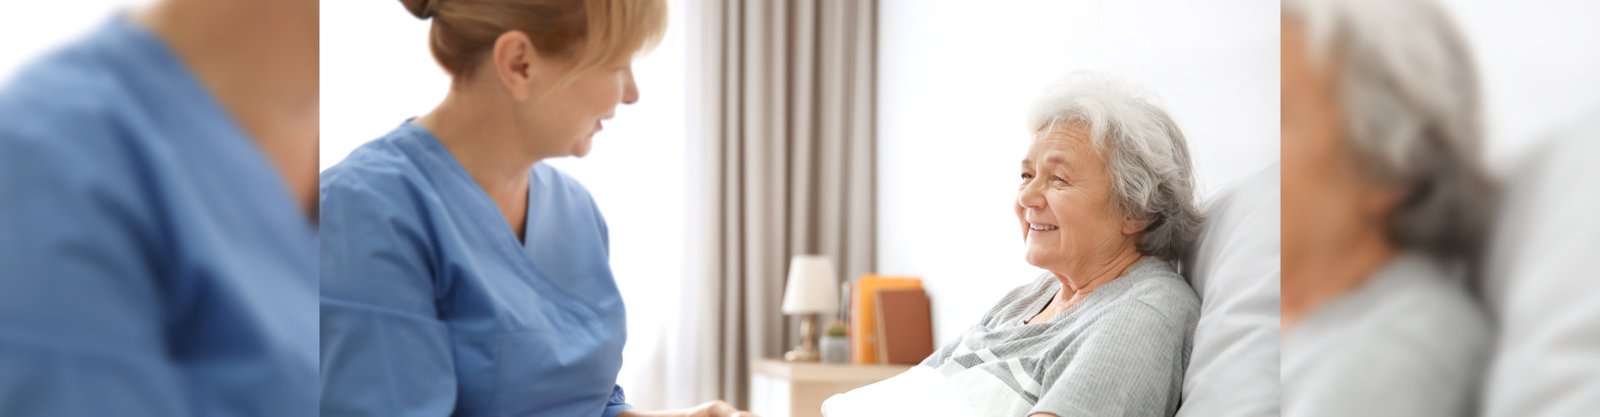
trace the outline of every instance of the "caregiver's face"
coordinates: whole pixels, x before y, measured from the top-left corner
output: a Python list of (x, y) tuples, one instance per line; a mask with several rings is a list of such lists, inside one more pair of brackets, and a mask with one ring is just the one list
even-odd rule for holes
[(1026, 259), (1030, 264), (1059, 273), (1068, 273), (1082, 265), (1110, 259), (1120, 251), (1131, 248), (1136, 240), (1137, 229), (1114, 204), (1111, 178), (1102, 154), (1092, 147), (1087, 126), (1075, 123), (1058, 124), (1051, 130), (1037, 133), (1021, 166), (1020, 175), (1021, 183), (1015, 209), (1026, 243)]
[(639, 94), (633, 78), (631, 63), (625, 61), (584, 72), (567, 83), (555, 85), (548, 93), (539, 95), (538, 105), (530, 106), (527, 116), (533, 123), (534, 129), (539, 131), (538, 137), (550, 138), (557, 147), (556, 152), (557, 156), (585, 156), (590, 150), (593, 138), (602, 128), (602, 123), (612, 117), (618, 104), (630, 104), (637, 101)]

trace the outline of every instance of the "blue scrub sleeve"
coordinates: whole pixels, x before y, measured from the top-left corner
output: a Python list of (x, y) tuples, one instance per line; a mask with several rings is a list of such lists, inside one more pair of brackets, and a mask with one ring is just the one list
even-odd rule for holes
[[(104, 133), (83, 131), (95, 123), (53, 123), (61, 128), (24, 137), (28, 129), (51, 129), (50, 124), (34, 124), (12, 117), (0, 129), (0, 242), (0, 343), (0, 416), (170, 416), (187, 414), (186, 388), (179, 370), (168, 359), (167, 353), (178, 348), (165, 336), (166, 312), (184, 307), (163, 297), (163, 290), (178, 284), (160, 279), (174, 266), (159, 264), (161, 245), (150, 208), (140, 203), (139, 193), (149, 192), (140, 176), (113, 174), (139, 171), (123, 158), (97, 158), (51, 143), (65, 139), (98, 140)], [(116, 146), (107, 144), (100, 148), (113, 152)], [(8, 114), (4, 104), (0, 103), (0, 114)]]
[(386, 195), (356, 180), (332, 181), (325, 177), (321, 193), (320, 215), (321, 255), (321, 415), (325, 417), (346, 416), (448, 416), (455, 410), (457, 383), (448, 328), (438, 317), (435, 305), (435, 283), (426, 271), (432, 270), (424, 232), (409, 226), (423, 223), (406, 217), (401, 196)]
[(633, 408), (626, 400), (624, 392), (620, 385), (615, 385), (604, 410), (603, 417), (614, 417), (622, 412)]

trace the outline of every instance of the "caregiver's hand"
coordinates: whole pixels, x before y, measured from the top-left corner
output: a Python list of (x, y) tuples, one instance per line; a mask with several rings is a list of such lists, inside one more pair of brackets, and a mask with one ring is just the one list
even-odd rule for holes
[(755, 413), (740, 410), (721, 400), (716, 400), (702, 404), (690, 409), (688, 417), (758, 417)]
[(617, 417), (758, 417), (756, 414), (740, 410), (721, 400), (717, 400), (704, 403), (685, 410), (661, 411), (647, 412), (631, 410), (620, 413)]

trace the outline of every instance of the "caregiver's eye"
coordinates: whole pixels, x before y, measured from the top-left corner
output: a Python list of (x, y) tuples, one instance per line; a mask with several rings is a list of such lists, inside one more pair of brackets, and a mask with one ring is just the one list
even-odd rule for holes
[(1070, 184), (1067, 180), (1059, 176), (1053, 176), (1053, 180), (1060, 184)]
[(1025, 172), (1021, 174), (1021, 179), (1024, 181), (1032, 179), (1034, 175), (1030, 173)]

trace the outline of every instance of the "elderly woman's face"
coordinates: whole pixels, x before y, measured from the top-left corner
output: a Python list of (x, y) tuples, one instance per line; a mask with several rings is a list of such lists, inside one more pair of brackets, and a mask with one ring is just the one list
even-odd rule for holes
[(1281, 90), (1282, 190), (1282, 256), (1284, 265), (1296, 265), (1307, 253), (1327, 253), (1341, 251), (1355, 242), (1362, 234), (1381, 233), (1388, 207), (1393, 205), (1396, 193), (1373, 183), (1361, 172), (1352, 152), (1352, 145), (1346, 138), (1342, 122), (1344, 115), (1339, 105), (1338, 74), (1331, 62), (1314, 60), (1305, 29), (1299, 20), (1285, 18), (1282, 25), (1281, 62), (1282, 86)]
[(1070, 273), (1085, 265), (1106, 262), (1122, 252), (1133, 248), (1144, 222), (1130, 219), (1117, 208), (1113, 199), (1112, 180), (1103, 155), (1092, 147), (1087, 128), (1080, 123), (1059, 124), (1049, 131), (1038, 133), (1021, 165), (1021, 183), (1015, 209), (1025, 239), (1027, 250), (1026, 259), (1030, 264), (1058, 273)]

